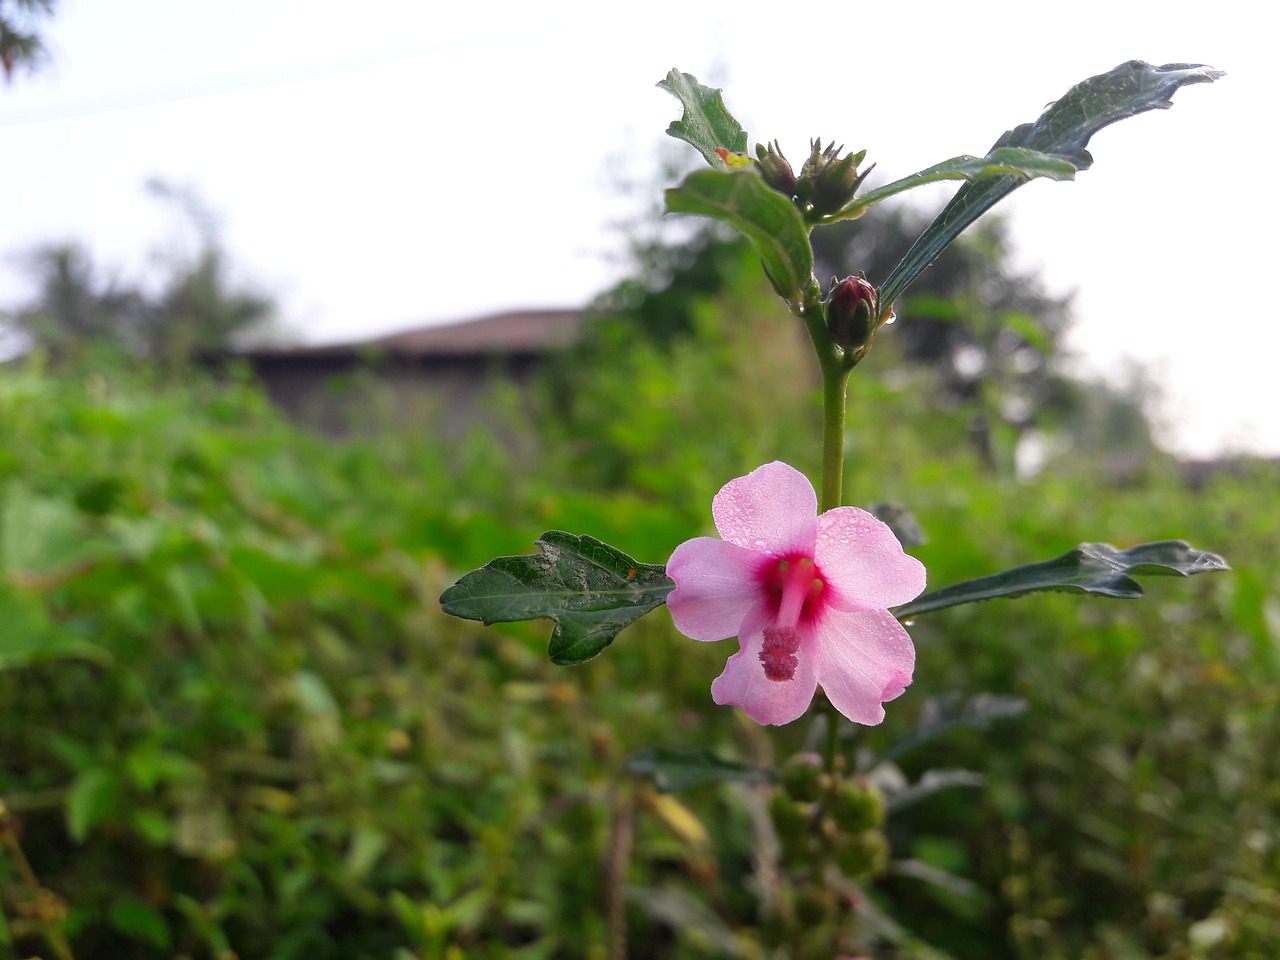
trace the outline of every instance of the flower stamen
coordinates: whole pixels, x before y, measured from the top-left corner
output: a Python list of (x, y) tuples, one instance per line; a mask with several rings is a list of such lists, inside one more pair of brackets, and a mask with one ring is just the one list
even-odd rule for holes
[(767, 628), (764, 632), (764, 640), (759, 656), (767, 678), (774, 681), (784, 681), (792, 679), (798, 664), (798, 659), (795, 655), (799, 648), (799, 638), (794, 630)]

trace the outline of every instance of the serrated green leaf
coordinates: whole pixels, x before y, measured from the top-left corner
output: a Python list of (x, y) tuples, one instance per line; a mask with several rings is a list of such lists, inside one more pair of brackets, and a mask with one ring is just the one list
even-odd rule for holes
[(962, 582), (924, 595), (910, 603), (894, 608), (893, 613), (901, 619), (953, 606), (985, 600), (1045, 591), (1090, 593), (1115, 598), (1131, 599), (1141, 597), (1144, 590), (1134, 577), (1140, 575), (1187, 575), (1231, 569), (1220, 555), (1194, 549), (1184, 541), (1168, 540), (1138, 545), (1124, 550), (1105, 543), (1085, 543), (1054, 559), (1017, 567), (989, 576)]
[[(1092, 135), (1111, 123), (1154, 109), (1168, 109), (1173, 92), (1187, 84), (1216, 81), (1224, 73), (1200, 64), (1173, 63), (1157, 67), (1135, 59), (1072, 87), (1063, 97), (1049, 106), (1035, 122), (1023, 124), (1001, 135), (987, 157), (1011, 148), (1032, 151), (1069, 161), (1077, 170), (1087, 169), (1093, 161), (1086, 147)], [(880, 286), (882, 304), (891, 304), (955, 237), (994, 205), (1027, 180), (1023, 175), (993, 174), (965, 183)]]
[(745, 168), (733, 170), (704, 170), (693, 173), (679, 186), (665, 191), (668, 212), (706, 215), (729, 223), (748, 237), (778, 292), (789, 300), (797, 300), (812, 271), (813, 259), (812, 250), (802, 216), (792, 202), (769, 187), (754, 169)]
[(704, 783), (730, 781), (757, 784), (772, 782), (775, 776), (771, 771), (719, 758), (707, 750), (688, 751), (684, 752), (655, 747), (650, 747), (636, 753), (627, 760), (627, 768), (631, 773), (651, 777), (660, 792), (675, 792)]
[(894, 814), (939, 792), (959, 787), (978, 787), (984, 785), (986, 778), (980, 773), (959, 769), (932, 769), (925, 772), (917, 782), (886, 798), (886, 812)]
[(997, 147), (984, 157), (964, 155), (949, 159), (866, 193), (842, 210), (828, 217), (823, 217), (822, 224), (859, 217), (869, 206), (886, 198), (919, 186), (944, 180), (961, 180), (972, 181), (985, 177), (1009, 176), (1026, 180), (1043, 177), (1054, 180), (1073, 180), (1077, 167), (1069, 160), (1035, 150), (1015, 147)]
[(718, 147), (734, 153), (744, 153), (747, 148), (747, 134), (725, 106), (721, 90), (702, 85), (691, 75), (673, 69), (656, 85), (678, 98), (684, 107), (682, 119), (671, 123), (666, 131), (668, 135), (683, 140), (698, 149), (713, 167), (724, 167), (724, 161), (714, 152)]
[(441, 595), (440, 602), (446, 614), (491, 623), (549, 618), (556, 621), (548, 650), (552, 661), (562, 665), (576, 664), (598, 655), (625, 626), (664, 603), (674, 584), (665, 574), (664, 566), (639, 563), (624, 553), (592, 537), (551, 530), (536, 541), (540, 554), (498, 558), (467, 574)]
[(912, 878), (939, 888), (954, 896), (972, 900), (990, 901), (991, 895), (974, 882), (919, 859), (898, 859), (891, 863), (888, 868), (891, 873)]
[(921, 710), (915, 729), (877, 754), (874, 759), (873, 767), (889, 762), (956, 729), (967, 727), (986, 730), (995, 721), (1019, 716), (1027, 710), (1026, 700), (1013, 696), (989, 694), (979, 694), (963, 702), (958, 694), (952, 693), (927, 699)]

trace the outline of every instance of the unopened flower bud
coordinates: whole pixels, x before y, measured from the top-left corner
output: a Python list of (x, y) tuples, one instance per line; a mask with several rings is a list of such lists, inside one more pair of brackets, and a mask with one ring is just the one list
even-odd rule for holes
[(842, 829), (851, 833), (855, 833), (881, 826), (885, 817), (885, 805), (883, 796), (877, 788), (869, 784), (856, 781), (847, 781), (842, 783), (829, 802), (829, 810)]
[(776, 140), (768, 146), (757, 144), (756, 151), (760, 173), (769, 186), (789, 198), (795, 195), (797, 179), (789, 162), (782, 153)]
[(775, 793), (770, 802), (770, 812), (776, 833), (784, 854), (789, 859), (800, 859), (807, 855), (812, 829), (810, 813), (806, 807), (796, 802), (784, 793)]
[(812, 195), (812, 202), (815, 213), (828, 214), (837, 212), (852, 201), (858, 187), (866, 174), (860, 174), (857, 168), (864, 158), (867, 151), (863, 150), (856, 154), (850, 154), (826, 164), (815, 177)]
[(819, 216), (834, 214), (852, 201), (858, 187), (871, 168), (859, 173), (858, 166), (866, 156), (866, 150), (840, 157), (842, 148), (830, 142), (824, 149), (819, 138), (811, 141), (811, 153), (803, 165), (794, 192), (802, 206)]
[(781, 783), (787, 795), (795, 801), (804, 802), (812, 802), (818, 799), (822, 791), (822, 760), (816, 753), (805, 753), (792, 758), (781, 770)]
[(811, 181), (816, 179), (827, 166), (836, 159), (841, 148), (831, 142), (824, 148), (821, 143), (821, 138), (811, 140), (811, 153), (802, 166), (800, 176)]
[(834, 341), (846, 350), (854, 350), (866, 344), (873, 332), (878, 298), (877, 290), (863, 277), (848, 277), (833, 286), (827, 302), (827, 329)]
[(857, 879), (882, 873), (888, 863), (890, 850), (888, 842), (883, 833), (877, 830), (870, 830), (844, 837), (835, 850), (835, 863), (848, 879)]

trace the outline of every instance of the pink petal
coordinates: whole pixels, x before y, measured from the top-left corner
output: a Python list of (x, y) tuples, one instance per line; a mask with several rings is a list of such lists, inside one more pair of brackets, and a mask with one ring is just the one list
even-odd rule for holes
[(925, 568), (919, 560), (904, 553), (899, 541), (888, 526), (868, 512), (855, 507), (844, 506), (830, 510), (817, 518), (817, 541), (814, 559), (833, 591), (829, 602), (841, 609), (883, 609), (911, 601), (923, 591), (926, 580)]
[(771, 556), (780, 556), (792, 553), (811, 555), (815, 543), (817, 499), (813, 487), (803, 474), (787, 464), (775, 461), (727, 483), (713, 499), (712, 511), (717, 530), (724, 540)]
[(741, 706), (752, 720), (762, 724), (787, 724), (800, 717), (810, 706), (817, 684), (812, 653), (814, 645), (802, 638), (795, 675), (789, 680), (777, 681), (768, 679), (759, 658), (763, 640), (763, 630), (770, 619), (762, 605), (751, 612), (743, 627), (739, 652), (730, 657), (722, 674), (713, 681), (711, 688), (713, 699), (717, 704)]
[(756, 580), (755, 569), (758, 559), (751, 551), (715, 538), (699, 537), (678, 545), (668, 562), (667, 573), (676, 583), (676, 588), (668, 595), (667, 604), (678, 630), (691, 639), (709, 641), (721, 640), (737, 635), (745, 618), (759, 598), (761, 590)]
[(910, 684), (915, 662), (915, 652), (911, 637), (891, 613), (879, 610), (848, 612), (829, 610), (813, 627), (815, 635), (814, 654), (816, 676), (829, 699), (844, 716), (856, 722), (871, 725), (879, 724), (884, 718), (882, 702), (894, 699)]

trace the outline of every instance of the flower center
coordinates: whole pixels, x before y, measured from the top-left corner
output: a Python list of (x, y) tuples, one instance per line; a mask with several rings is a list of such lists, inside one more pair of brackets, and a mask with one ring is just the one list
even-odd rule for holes
[(798, 662), (796, 655), (799, 649), (799, 639), (795, 631), (775, 628), (766, 628), (764, 632), (764, 641), (759, 655), (766, 677), (771, 680), (779, 681), (790, 680), (794, 675)]
[(764, 639), (759, 655), (766, 677), (771, 680), (784, 681), (792, 679), (797, 668), (800, 643), (797, 628), (802, 617), (815, 615), (825, 589), (825, 583), (813, 560), (805, 555), (771, 560), (761, 572), (765, 587), (777, 600), (778, 606), (772, 625), (764, 629)]

